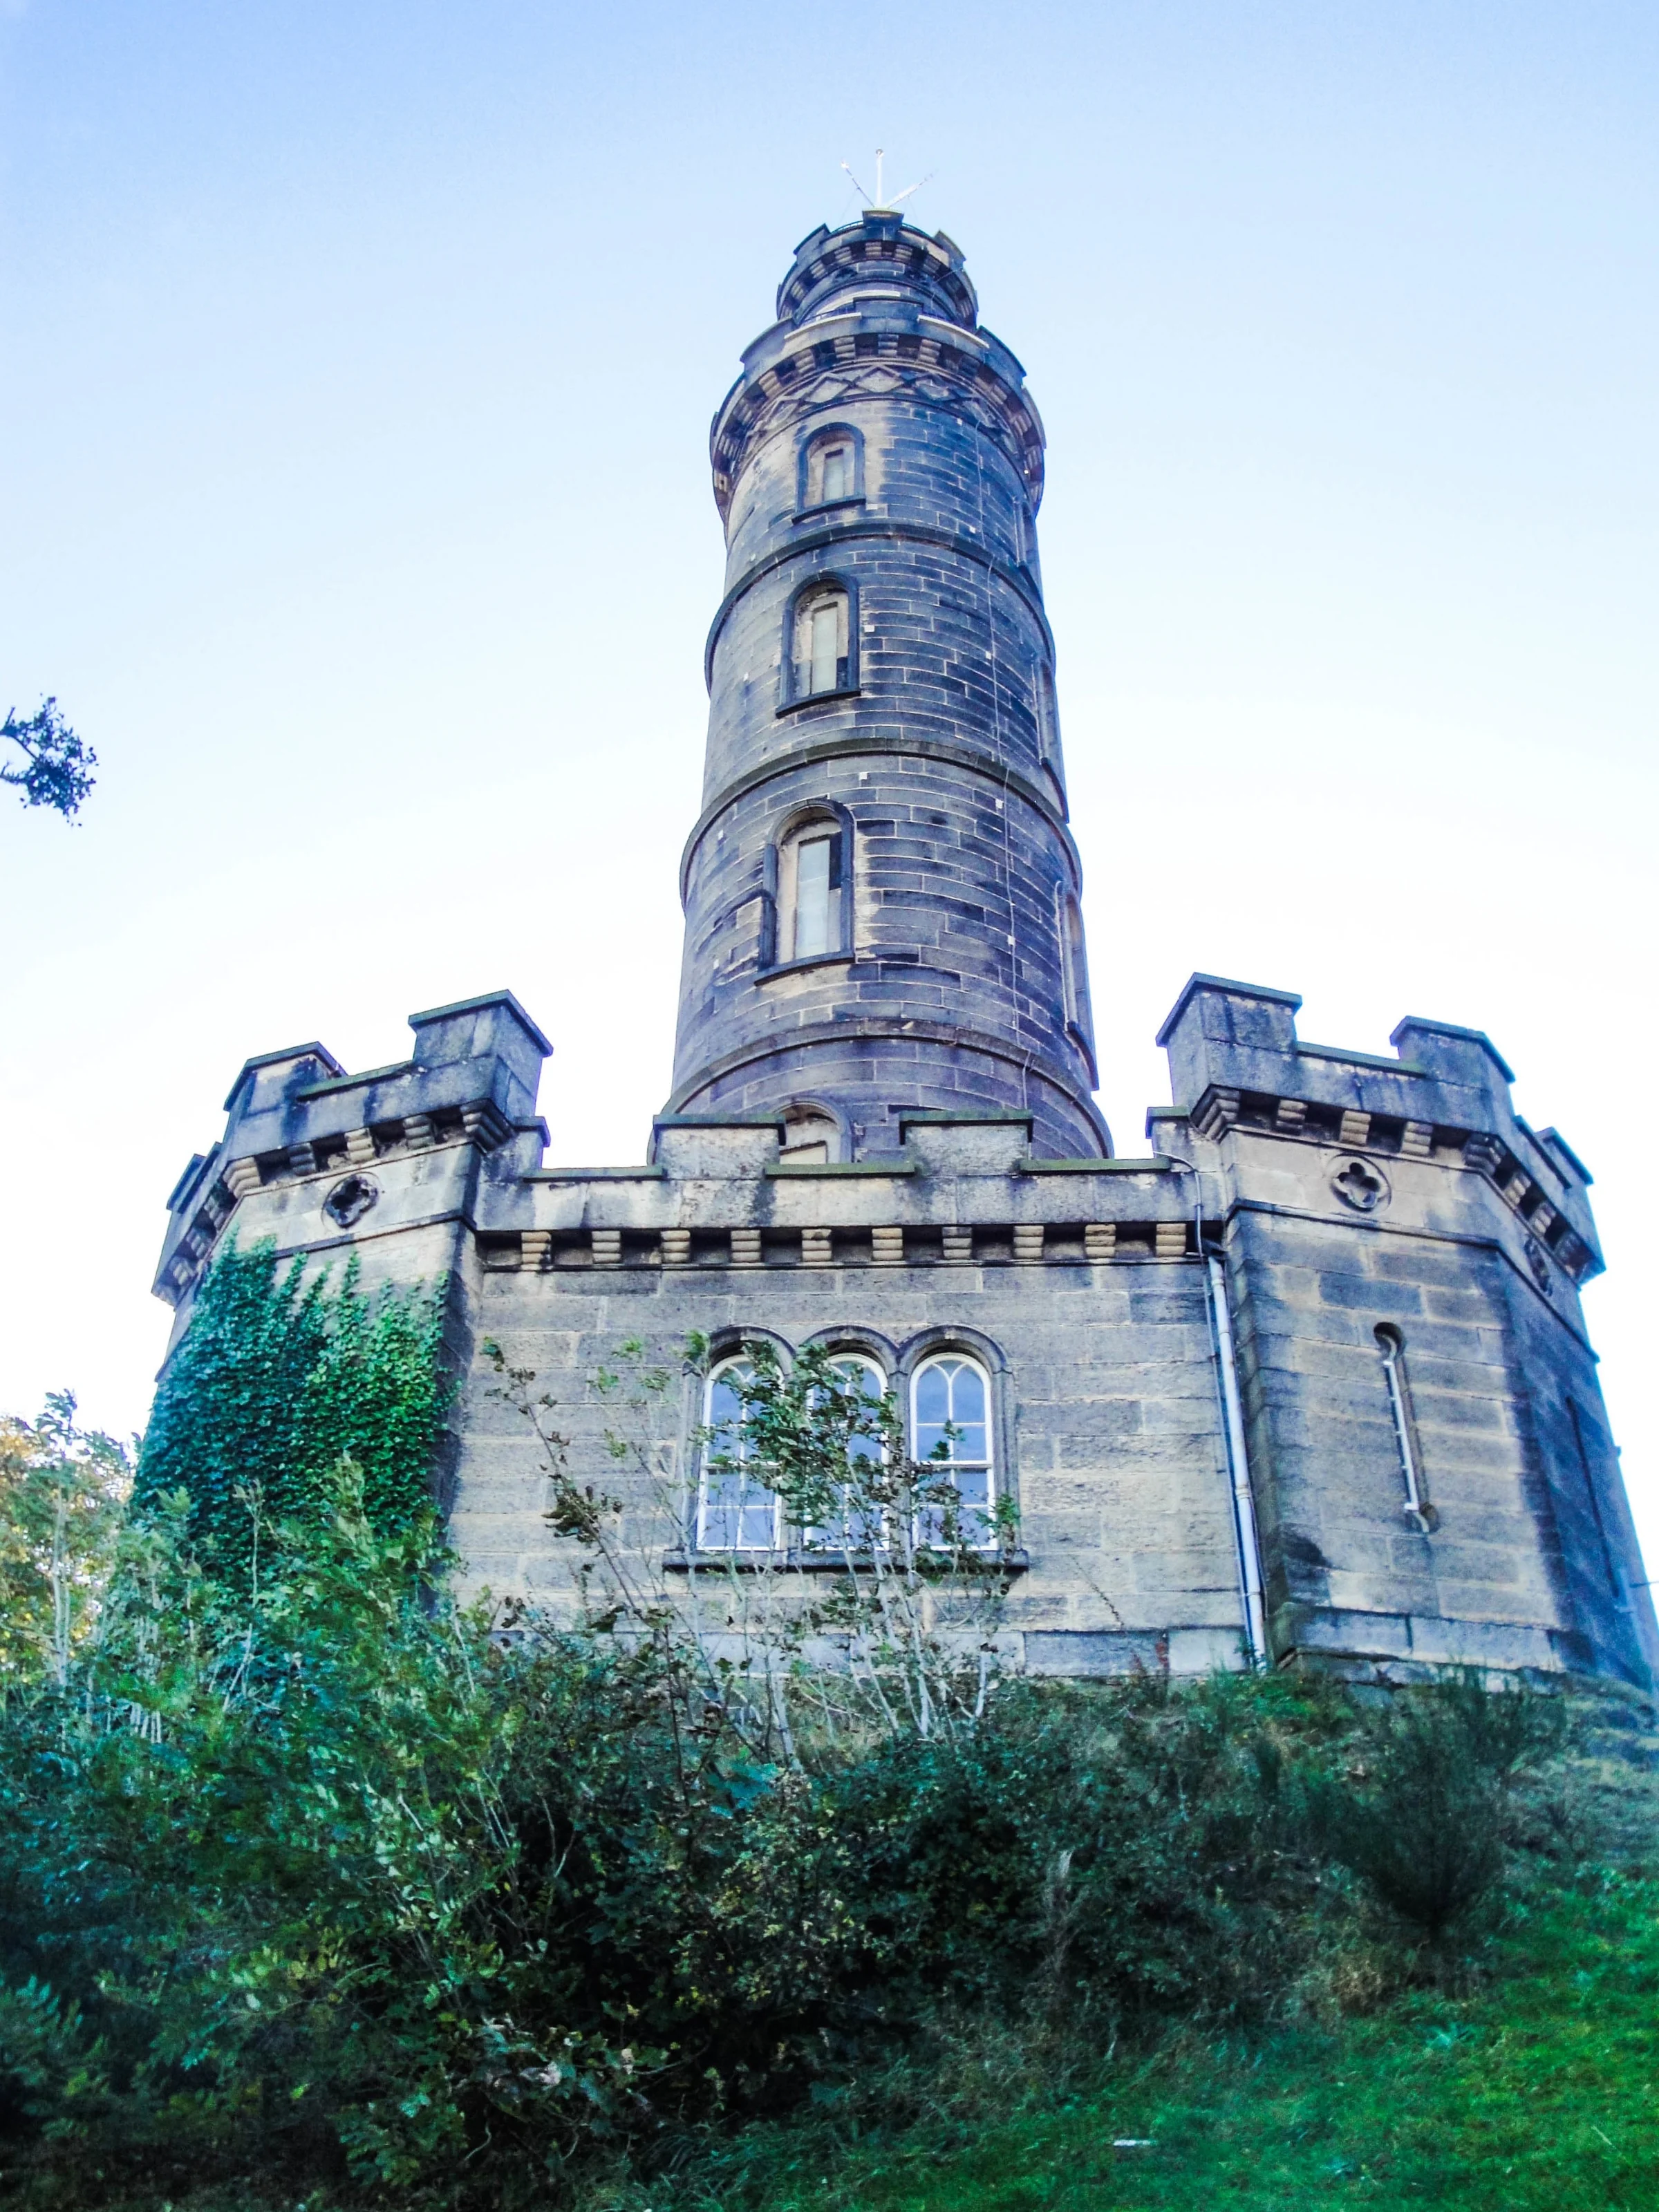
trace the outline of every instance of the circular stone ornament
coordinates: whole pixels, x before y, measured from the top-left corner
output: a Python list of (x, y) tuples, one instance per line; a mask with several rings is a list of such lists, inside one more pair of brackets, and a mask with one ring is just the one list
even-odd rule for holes
[(1380, 1212), (1389, 1204), (1391, 1194), (1389, 1181), (1381, 1168), (1373, 1162), (1358, 1155), (1348, 1155), (1336, 1161), (1329, 1177), (1331, 1190), (1348, 1206), (1359, 1213), (1370, 1214)]

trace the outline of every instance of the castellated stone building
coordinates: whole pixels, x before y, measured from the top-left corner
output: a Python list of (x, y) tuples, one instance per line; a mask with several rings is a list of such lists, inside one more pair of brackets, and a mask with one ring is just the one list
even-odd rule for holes
[(232, 1236), (324, 1261), (359, 1254), (366, 1281), (447, 1283), (448, 1346), (463, 1377), (442, 1482), (453, 1540), (477, 1583), (553, 1603), (569, 1582), (529, 1437), (481, 1347), (494, 1339), (557, 1396), (576, 1464), (611, 1474), (580, 1380), (632, 1339), (678, 1375), (690, 1333), (710, 1339), (717, 1367), (662, 1401), (653, 1447), (679, 1508), (653, 1564), (670, 1575), (811, 1565), (767, 1491), (710, 1484), (697, 1465), (706, 1392), (747, 1338), (836, 1346), (897, 1391), (924, 1444), (946, 1424), (963, 1497), (1015, 1501), (1022, 1544), (1006, 1618), (1018, 1658), (1039, 1674), (1315, 1661), (1387, 1678), (1455, 1662), (1651, 1686), (1659, 1638), (1578, 1297), (1601, 1264), (1583, 1165), (1564, 1139), (1515, 1115), (1504, 1060), (1480, 1031), (1407, 1018), (1388, 1059), (1300, 1040), (1293, 994), (1197, 974), (1181, 988), (1162, 1032), (1176, 1104), (1150, 1113), (1145, 1155), (1120, 1158), (1094, 1101), (1097, 1047), (1036, 533), (1045, 441), (1018, 359), (986, 330), (958, 248), (876, 210), (805, 240), (712, 428), (712, 465), (729, 567), (706, 650), (711, 703), (702, 805), (681, 864), (686, 928), (674, 1084), (641, 1166), (549, 1166), (535, 1102), (548, 1040), (507, 990), (414, 1015), (408, 1061), (349, 1074), (317, 1042), (250, 1059), (232, 1085), (223, 1139), (179, 1179), (156, 1285), (183, 1330), (215, 1245)]

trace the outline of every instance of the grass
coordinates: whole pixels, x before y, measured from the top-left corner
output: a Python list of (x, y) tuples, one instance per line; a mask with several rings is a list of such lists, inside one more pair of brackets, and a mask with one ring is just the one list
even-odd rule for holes
[[(1253, 2050), (1200, 2045), (1190, 2037), (1138, 2063), (1117, 2064), (1092, 2093), (1066, 2104), (1041, 2100), (975, 2129), (959, 2118), (851, 2145), (836, 2143), (828, 2128), (751, 2130), (672, 2193), (672, 2200), (712, 2208), (764, 2205), (767, 2212), (1322, 2212), (1324, 2207), (1443, 2207), (1480, 2212), (1652, 2212), (1659, 2204), (1659, 1884), (1612, 1876), (1592, 1895), (1558, 1897), (1527, 1914), (1498, 1945), (1490, 1981), (1471, 1996), (1412, 1994), (1364, 2018), (1286, 2033)], [(1125, 2138), (1152, 2148), (1115, 2148)]]

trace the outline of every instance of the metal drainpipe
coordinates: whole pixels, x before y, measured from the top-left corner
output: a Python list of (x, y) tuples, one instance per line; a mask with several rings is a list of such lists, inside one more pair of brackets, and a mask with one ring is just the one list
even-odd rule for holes
[(1196, 1164), (1176, 1155), (1164, 1155), (1194, 1176), (1195, 1246), (1206, 1276), (1224, 1419), (1224, 1434), (1232, 1492), (1236, 1546), (1251, 1666), (1260, 1670), (1269, 1663), (1260, 1547), (1254, 1504), (1224, 1266), (1219, 1258), (1205, 1254), (1200, 1175)]
[(1250, 1480), (1224, 1267), (1219, 1257), (1208, 1256), (1206, 1262), (1224, 1406), (1229, 1461), (1232, 1480), (1236, 1533), (1252, 1663), (1258, 1668), (1265, 1667), (1268, 1658), (1259, 1539)]

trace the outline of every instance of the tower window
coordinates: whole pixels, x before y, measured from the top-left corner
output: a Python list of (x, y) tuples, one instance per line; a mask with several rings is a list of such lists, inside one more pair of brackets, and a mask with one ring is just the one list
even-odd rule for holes
[(763, 969), (802, 961), (842, 957), (850, 951), (852, 826), (842, 814), (827, 806), (797, 817), (768, 854), (766, 913), (760, 964)]
[[(982, 1547), (994, 1542), (993, 1513), (995, 1502), (995, 1472), (991, 1436), (989, 1377), (976, 1363), (953, 1352), (930, 1358), (917, 1370), (912, 1385), (912, 1453), (915, 1459), (947, 1473), (958, 1499), (963, 1537), (971, 1547)], [(940, 1541), (945, 1534), (943, 1513), (936, 1508), (925, 1516), (918, 1534), (921, 1541)]]
[(848, 425), (821, 430), (808, 441), (802, 455), (798, 503), (802, 512), (850, 501), (861, 496), (861, 441), (857, 431)]
[(1432, 1527), (1434, 1521), (1423, 1480), (1405, 1369), (1403, 1339), (1396, 1329), (1386, 1324), (1378, 1326), (1374, 1333), (1382, 1363), (1405, 1494), (1404, 1511), (1423, 1525)]
[(1092, 1061), (1094, 1047), (1083, 926), (1078, 901), (1063, 884), (1055, 885), (1056, 924), (1060, 949), (1065, 1025)]
[(802, 1165), (829, 1164), (838, 1159), (840, 1148), (840, 1127), (834, 1116), (822, 1108), (807, 1104), (798, 1104), (785, 1109), (785, 1135), (780, 1155), (781, 1161)]
[(1039, 760), (1057, 775), (1062, 771), (1057, 704), (1052, 671), (1046, 661), (1039, 663), (1036, 672), (1037, 732)]
[(828, 952), (839, 939), (839, 835), (833, 835), (803, 839), (796, 848), (797, 881), (794, 915), (793, 957), (806, 958)]
[(716, 1368), (709, 1376), (705, 1395), (705, 1442), (702, 1456), (696, 1521), (696, 1547), (702, 1551), (766, 1551), (775, 1547), (779, 1503), (776, 1493), (763, 1481), (738, 1385), (753, 1372), (744, 1360), (731, 1360)]
[(797, 611), (796, 679), (797, 696), (804, 696), (845, 689), (848, 682), (848, 611), (846, 594), (835, 589), (808, 595)]

